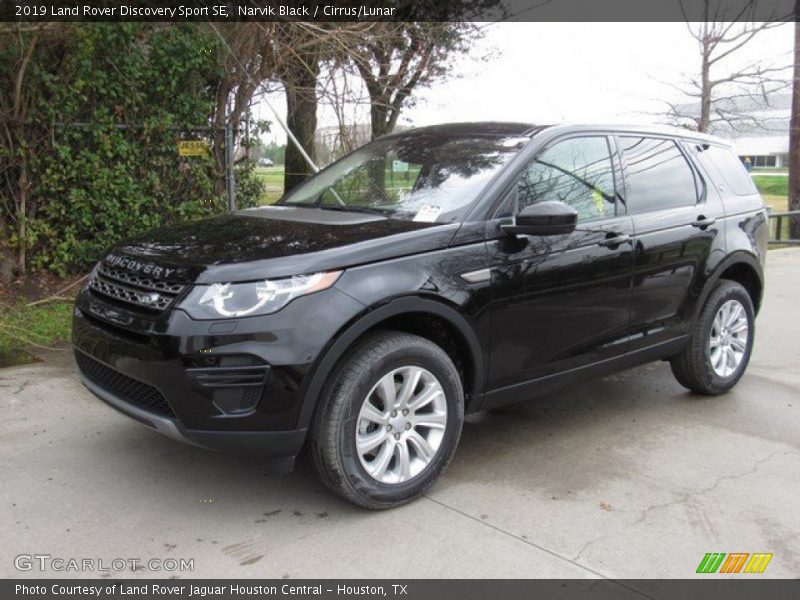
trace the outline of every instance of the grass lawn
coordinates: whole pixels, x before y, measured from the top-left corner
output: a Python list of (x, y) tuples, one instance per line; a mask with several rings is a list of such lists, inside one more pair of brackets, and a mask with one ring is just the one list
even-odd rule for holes
[[(763, 176), (753, 173), (752, 176), (754, 183), (763, 197), (765, 205), (770, 208), (773, 212), (783, 212), (788, 210), (788, 177), (784, 176)], [(782, 238), (788, 238), (789, 234), (789, 224), (788, 219), (783, 219), (782, 226)], [(770, 224), (771, 238), (775, 237), (775, 229), (777, 226), (777, 220), (770, 219)]]
[(765, 176), (755, 174), (751, 177), (762, 195), (767, 196), (779, 196), (788, 197), (788, 177), (784, 176)]
[(773, 212), (782, 212), (788, 210), (788, 196), (783, 196), (763, 195), (765, 205), (771, 208)]
[(264, 204), (272, 204), (278, 200), (283, 195), (284, 181), (284, 165), (277, 165), (272, 167), (257, 167), (255, 170), (256, 175), (261, 179), (264, 184), (264, 192), (261, 203)]
[(26, 301), (10, 301), (6, 300), (0, 306), (0, 367), (33, 362), (35, 358), (25, 350), (33, 346), (49, 346), (70, 340), (71, 328), (72, 306), (71, 302), (53, 302), (29, 307), (25, 305)]

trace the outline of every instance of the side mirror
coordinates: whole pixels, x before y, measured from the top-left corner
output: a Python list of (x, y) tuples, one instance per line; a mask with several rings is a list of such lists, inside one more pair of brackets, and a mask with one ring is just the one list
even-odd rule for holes
[(536, 235), (541, 236), (568, 234), (575, 230), (577, 222), (577, 213), (575, 209), (560, 201), (547, 201), (527, 206), (517, 214), (513, 224), (502, 225), (503, 230), (510, 234)]

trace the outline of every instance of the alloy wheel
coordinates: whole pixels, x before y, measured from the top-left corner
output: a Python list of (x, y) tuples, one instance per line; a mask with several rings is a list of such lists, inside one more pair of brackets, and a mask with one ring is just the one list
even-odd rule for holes
[(385, 484), (397, 484), (407, 482), (421, 473), (433, 460), (442, 444), (447, 424), (447, 404), (444, 390), (438, 379), (430, 372), (418, 366), (405, 366), (393, 370), (383, 375), (366, 396), (359, 413), (356, 431), (356, 448), (362, 466), (373, 479)]
[(709, 340), (709, 357), (712, 369), (720, 377), (729, 377), (735, 373), (744, 358), (747, 347), (749, 332), (749, 323), (745, 308), (738, 300), (732, 299), (722, 304), (718, 310), (712, 324)]

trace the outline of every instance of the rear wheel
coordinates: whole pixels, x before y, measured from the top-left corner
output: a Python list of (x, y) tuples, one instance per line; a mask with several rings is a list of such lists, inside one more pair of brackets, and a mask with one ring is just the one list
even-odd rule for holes
[(451, 459), (459, 438), (463, 421), (463, 391), (459, 374), (446, 352), (427, 339), (410, 334), (386, 331), (374, 334), (364, 340), (334, 374), (328, 384), (313, 423), (310, 444), (310, 454), (321, 479), (334, 491), (355, 503), (371, 509), (389, 508), (412, 500), (426, 491), (439, 476)]
[(671, 359), (672, 371), (680, 384), (695, 392), (708, 395), (721, 394), (731, 389), (742, 376), (749, 362), (754, 336), (754, 312), (751, 299), (744, 287), (733, 281), (721, 280), (710, 295), (698, 318), (689, 342), (684, 351)]

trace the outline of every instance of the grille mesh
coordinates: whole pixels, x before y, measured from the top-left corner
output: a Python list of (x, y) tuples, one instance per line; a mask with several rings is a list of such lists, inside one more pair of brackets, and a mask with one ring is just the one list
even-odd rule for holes
[(179, 294), (183, 291), (185, 285), (168, 283), (121, 270), (102, 265), (92, 277), (89, 283), (90, 289), (97, 294), (153, 311), (162, 311), (168, 308)]
[(101, 388), (130, 403), (146, 411), (167, 417), (174, 418), (175, 414), (169, 406), (164, 397), (156, 388), (127, 376), (115, 370), (110, 368), (81, 352), (75, 352), (76, 360), (81, 371), (89, 380)]
[(177, 294), (181, 292), (185, 286), (181, 284), (173, 284), (142, 276), (122, 270), (102, 265), (98, 270), (99, 274), (108, 279), (112, 279), (149, 290), (162, 291), (171, 294)]

